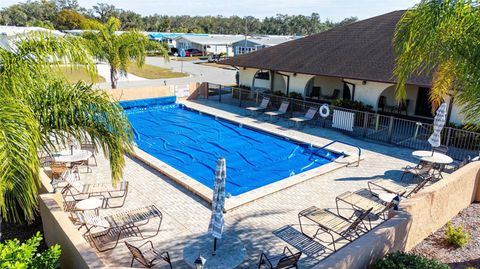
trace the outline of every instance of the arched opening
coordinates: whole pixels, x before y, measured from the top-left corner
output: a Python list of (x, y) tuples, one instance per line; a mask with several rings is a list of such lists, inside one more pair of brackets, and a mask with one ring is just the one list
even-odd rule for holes
[(285, 77), (283, 75), (279, 74), (274, 74), (273, 77), (273, 82), (272, 92), (278, 92), (282, 93), (286, 95), (287, 93), (287, 85), (285, 81)]
[(407, 91), (407, 97), (403, 102), (398, 102), (396, 98), (396, 86), (392, 85), (383, 90), (379, 96), (377, 100), (377, 111), (389, 113), (399, 114), (410, 115), (414, 114), (414, 107), (412, 103), (412, 100)]
[(267, 91), (271, 89), (271, 79), (272, 75), (270, 71), (266, 70), (257, 70), (254, 75), (252, 79), (252, 90), (261, 91)]

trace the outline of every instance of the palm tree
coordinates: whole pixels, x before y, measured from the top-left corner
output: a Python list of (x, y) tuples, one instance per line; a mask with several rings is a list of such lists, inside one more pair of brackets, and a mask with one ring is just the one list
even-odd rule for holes
[[(156, 43), (149, 41), (145, 35), (135, 30), (130, 30), (120, 34), (115, 33), (120, 29), (121, 23), (117, 18), (111, 17), (104, 26), (99, 28), (98, 31), (92, 31), (84, 33), (83, 37), (90, 41), (90, 48), (94, 56), (100, 61), (107, 62), (110, 66), (110, 76), (112, 89), (117, 88), (118, 76), (121, 75), (126, 75), (130, 61), (136, 61), (136, 64), (140, 67), (144, 65), (146, 54), (146, 47)], [(164, 58), (168, 58), (168, 51), (157, 43), (157, 51), (160, 51)]]
[(87, 85), (80, 82), (73, 85), (69, 84), (59, 75), (57, 70), (61, 64), (67, 62), (74, 68), (85, 67), (93, 73), (95, 69), (93, 59), (83, 45), (80, 38), (56, 37), (46, 34), (30, 34), (30, 37), (22, 37), (10, 49), (0, 48), (0, 219), (16, 222), (33, 219), (37, 211), (37, 187), (40, 183), (39, 175), (40, 163), (38, 153), (43, 152), (51, 153), (56, 150), (55, 145), (51, 142), (52, 138), (62, 143), (66, 143), (65, 134), (71, 135), (81, 142), (88, 135), (96, 147), (101, 148), (110, 161), (113, 182), (120, 180), (125, 162), (123, 155), (132, 151), (132, 134), (130, 125), (121, 107), (117, 103), (112, 103), (105, 92), (92, 89), (91, 85)]
[(424, 0), (413, 8), (405, 13), (397, 25), (394, 37), (394, 47), (396, 55), (396, 64), (394, 75), (398, 81), (397, 90), (397, 99), (401, 100), (406, 97), (405, 85), (410, 75), (433, 73), (433, 86), (429, 96), (434, 109), (442, 102), (447, 95), (454, 95), (456, 103), (463, 107), (462, 112), (467, 122), (480, 124), (480, 64), (480, 22), (480, 7), (477, 0)]

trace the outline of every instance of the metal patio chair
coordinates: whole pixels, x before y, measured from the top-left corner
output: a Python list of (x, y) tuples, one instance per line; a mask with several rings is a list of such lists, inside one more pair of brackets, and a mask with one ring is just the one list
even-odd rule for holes
[(403, 180), (405, 176), (409, 174), (413, 176), (413, 179), (420, 177), (424, 177), (430, 174), (434, 168), (434, 164), (430, 163), (422, 162), (417, 165), (418, 166), (413, 167), (411, 166), (407, 166), (401, 169), (403, 170), (401, 180)]
[(274, 116), (275, 117), (278, 117), (286, 114), (290, 103), (289, 101), (282, 101), (282, 102), (279, 109), (277, 111), (273, 111), (265, 112), (264, 114), (267, 116), (269, 116), (269, 119), (272, 120)]
[(148, 241), (143, 244), (137, 247), (132, 245), (126, 241), (125, 244), (131, 253), (132, 254), (132, 258), (130, 267), (132, 267), (135, 260), (147, 268), (151, 268), (156, 265), (158, 261), (164, 261), (169, 264), (170, 269), (172, 269), (171, 259), (168, 252), (161, 252), (155, 249), (153, 245), (152, 241)]
[(282, 254), (274, 256), (268, 256), (264, 253), (262, 253), (260, 259), (258, 267), (259, 269), (263, 267), (270, 269), (279, 269), (296, 268), (299, 260), (302, 254), (302, 252), (293, 253), (287, 246), (285, 246)]
[(341, 238), (351, 242), (369, 230), (363, 222), (371, 212), (372, 208), (362, 212), (352, 221), (338, 214), (336, 214), (325, 209), (322, 209), (312, 206), (298, 213), (298, 218), (301, 232), (307, 236), (303, 230), (301, 218), (306, 218), (318, 225), (319, 227), (312, 238), (316, 238), (319, 232), (329, 234), (332, 240), (334, 251), (337, 251), (336, 247), (334, 234), (338, 235)]
[(247, 107), (245, 108), (248, 112), (249, 110), (252, 116), (255, 112), (262, 112), (266, 110), (270, 102), (270, 98), (268, 97), (263, 97), (261, 104), (259, 106), (251, 107)]
[[(73, 178), (66, 180), (69, 184), (63, 188), (61, 193), (64, 197), (65, 202), (69, 200), (73, 203), (95, 196), (102, 196), (104, 200), (103, 208), (118, 208), (123, 206), (125, 202), (126, 198), (128, 194), (129, 181), (121, 181), (118, 186), (114, 186), (110, 183), (106, 183), (84, 184), (78, 179)], [(71, 208), (71, 205), (67, 206)]]
[[(393, 201), (386, 203), (380, 200), (375, 196), (371, 194), (368, 190), (364, 189), (367, 194), (368, 192), (369, 196), (368, 198), (363, 192), (362, 194), (362, 190), (355, 192), (348, 191), (341, 194), (336, 197), (336, 202), (337, 214), (340, 215), (339, 208), (339, 202), (342, 202), (351, 206), (354, 211), (362, 211), (364, 212), (371, 209), (371, 214), (385, 220), (387, 219), (387, 213), (389, 209), (393, 207)], [(372, 227), (370, 215), (367, 216), (369, 223), (370, 228)], [(354, 216), (353, 214), (351, 218)], [(355, 214), (356, 212), (352, 213)]]
[(305, 123), (308, 121), (312, 121), (315, 116), (318, 110), (318, 108), (312, 107), (310, 107), (304, 116), (298, 117), (294, 117), (289, 119), (289, 120), (294, 122), (294, 127), (299, 127), (297, 126), (301, 123)]
[[(84, 234), (85, 239), (100, 252), (102, 252), (113, 249), (117, 246), (120, 239), (130, 237), (140, 237), (143, 239), (154, 237), (158, 234), (162, 223), (163, 216), (159, 209), (154, 205), (150, 205), (148, 206), (127, 211), (104, 217), (76, 212), (77, 218), (80, 224), (79, 231), (82, 227), (86, 227), (86, 231)], [(141, 228), (150, 223), (153, 219), (158, 219), (158, 226), (152, 235), (145, 236), (141, 229)], [(101, 231), (92, 232), (92, 230), (97, 228), (101, 228)]]
[(409, 186), (401, 185), (391, 180), (381, 179), (373, 180), (368, 182), (368, 188), (371, 194), (378, 196), (379, 192), (377, 191), (383, 192), (387, 192), (396, 194), (402, 197), (407, 198), (421, 190), (428, 183), (432, 181), (433, 177), (430, 175), (420, 178), (422, 179), (414, 188), (409, 191)]

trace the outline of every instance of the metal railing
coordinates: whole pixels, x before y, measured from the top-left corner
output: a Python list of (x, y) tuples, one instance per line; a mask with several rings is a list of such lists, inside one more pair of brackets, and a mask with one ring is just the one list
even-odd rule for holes
[[(323, 128), (332, 128), (343, 132), (351, 136), (358, 137), (414, 149), (426, 150), (430, 150), (431, 147), (427, 140), (433, 131), (433, 124), (427, 123), (366, 111), (362, 111), (329, 105), (331, 112), (327, 117), (320, 117), (317, 113), (317, 118), (310, 123)], [(287, 100), (290, 104), (287, 115), (288, 117), (303, 115), (311, 107), (320, 108), (322, 103), (313, 102), (249, 90), (209, 83), (208, 88), (205, 98), (232, 105), (243, 107), (259, 105), (264, 97), (270, 97), (269, 109), (276, 110), (280, 107), (281, 102)], [(445, 127), (442, 132), (441, 138), (442, 145), (449, 147), (448, 155), (457, 160), (462, 160), (468, 157), (478, 156), (480, 152), (480, 133), (449, 127)], [(336, 129), (333, 125), (333, 110), (349, 112), (354, 114), (352, 131), (348, 131)]]

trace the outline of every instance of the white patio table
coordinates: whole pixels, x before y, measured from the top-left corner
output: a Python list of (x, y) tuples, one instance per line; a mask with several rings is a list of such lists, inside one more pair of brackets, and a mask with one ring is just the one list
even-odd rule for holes
[(72, 150), (68, 149), (67, 150), (63, 150), (55, 153), (52, 155), (55, 161), (56, 162), (67, 163), (83, 161), (87, 160), (92, 156), (92, 152), (87, 150), (75, 149)]
[(411, 153), (413, 157), (422, 161), (436, 164), (445, 165), (450, 164), (454, 161), (453, 160), (452, 158), (444, 154), (438, 152), (426, 151), (415, 151)]
[(90, 197), (90, 198), (83, 200), (79, 201), (76, 205), (76, 208), (81, 211), (83, 212), (87, 210), (94, 210), (95, 213), (98, 217), (99, 213), (99, 208), (102, 207), (103, 203), (103, 199), (102, 199), (95, 197)]

